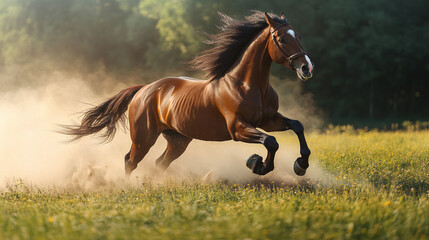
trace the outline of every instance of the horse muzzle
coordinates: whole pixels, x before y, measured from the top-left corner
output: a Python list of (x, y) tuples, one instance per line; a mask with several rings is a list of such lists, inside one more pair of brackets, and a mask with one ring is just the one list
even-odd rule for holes
[(300, 80), (305, 81), (312, 77), (313, 76), (312, 72), (314, 67), (312, 63), (309, 58), (305, 54), (305, 60), (307, 61), (294, 61), (292, 64), (293, 69), (295, 70)]
[(304, 65), (302, 68), (296, 69), (297, 76), (298, 76), (300, 80), (305, 81), (309, 79), (313, 76), (312, 72), (309, 71), (304, 69), (304, 70), (301, 69), (305, 67)]

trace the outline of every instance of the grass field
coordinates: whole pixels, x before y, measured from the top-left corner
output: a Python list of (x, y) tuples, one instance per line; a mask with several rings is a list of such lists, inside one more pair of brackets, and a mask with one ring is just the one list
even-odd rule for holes
[[(317, 161), (336, 180), (331, 184), (317, 184), (290, 186), (264, 184), (248, 185), (218, 183), (204, 184), (199, 181), (167, 182), (161, 185), (156, 185), (143, 181), (138, 185), (127, 186), (120, 189), (95, 192), (62, 193), (53, 189), (27, 190), (27, 186), (19, 181), (7, 191), (0, 194), (0, 239), (423, 239), (429, 239), (429, 132), (361, 132), (310, 134), (308, 140), (312, 150), (312, 161)], [(278, 140), (282, 143), (296, 143), (295, 137), (284, 133)]]

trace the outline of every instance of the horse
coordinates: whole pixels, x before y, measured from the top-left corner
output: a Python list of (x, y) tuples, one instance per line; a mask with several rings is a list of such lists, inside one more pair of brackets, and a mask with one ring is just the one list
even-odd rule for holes
[(305, 139), (303, 125), (297, 120), (289, 119), (278, 112), (279, 105), (278, 95), (269, 82), (269, 74), (272, 61), (296, 72), (300, 80), (306, 80), (312, 77), (313, 65), (300, 42), (300, 35), (293, 28), (282, 13), (281, 16), (256, 11), (242, 20), (237, 20), (219, 12), (223, 24), (220, 33), (208, 36), (208, 41), (213, 47), (197, 55), (191, 62), (194, 69), (206, 71), (206, 81), (187, 77), (167, 77), (145, 85), (133, 86), (122, 90), (116, 95), (99, 105), (89, 109), (84, 113), (80, 124), (63, 126), (63, 133), (72, 136), (72, 141), (82, 137), (100, 132), (105, 141), (113, 140), (118, 123), (126, 124), (126, 112), (128, 108), (129, 131), (132, 142), (130, 150), (125, 156), (125, 174), (129, 177), (138, 164), (145, 156), (161, 134), (167, 141), (167, 148), (156, 161), (157, 168), (165, 171), (173, 161), (181, 155), (193, 139), (208, 141), (224, 141), (231, 140), (264, 145), (267, 151), (265, 160), (255, 153), (247, 159), (246, 165), (255, 174), (264, 175), (273, 170), (275, 154), (279, 147), (275, 137), (266, 132), (293, 130), (297, 136), (300, 146), (300, 155), (294, 163), (294, 172), (300, 176), (306, 174), (310, 152)]

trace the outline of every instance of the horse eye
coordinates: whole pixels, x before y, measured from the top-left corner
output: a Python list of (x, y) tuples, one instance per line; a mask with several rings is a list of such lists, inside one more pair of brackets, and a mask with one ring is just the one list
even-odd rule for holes
[(282, 38), (280, 37), (278, 41), (280, 42), (278, 43), (284, 44), (287, 42)]

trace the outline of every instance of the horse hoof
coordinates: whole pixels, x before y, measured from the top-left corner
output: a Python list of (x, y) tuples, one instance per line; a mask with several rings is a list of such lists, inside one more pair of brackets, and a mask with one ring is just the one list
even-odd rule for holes
[(306, 171), (306, 168), (304, 168), (300, 166), (298, 160), (300, 159), (298, 158), (294, 163), (294, 171), (298, 176), (302, 176), (305, 175)]
[(252, 154), (248, 159), (246, 163), (246, 166), (249, 168), (255, 173), (256, 170), (264, 166), (262, 161), (264, 159), (260, 156), (256, 154)]

